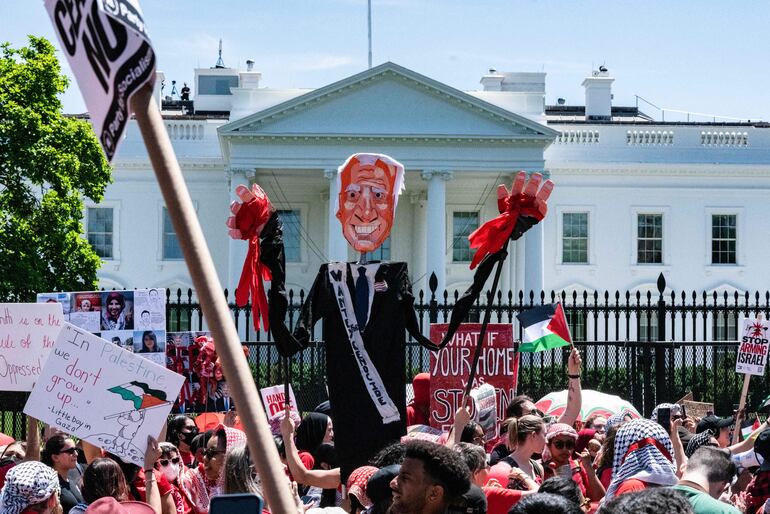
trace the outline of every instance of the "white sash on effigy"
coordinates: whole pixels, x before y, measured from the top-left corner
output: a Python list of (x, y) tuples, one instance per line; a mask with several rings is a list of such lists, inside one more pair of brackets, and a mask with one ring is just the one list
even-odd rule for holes
[(372, 362), (365, 348), (355, 316), (351, 297), (347, 282), (347, 263), (328, 263), (329, 276), (340, 313), (347, 332), (352, 351), (369, 394), (373, 402), (377, 408), (385, 424), (391, 423), (400, 420), (400, 414), (387, 392), (379, 374)]

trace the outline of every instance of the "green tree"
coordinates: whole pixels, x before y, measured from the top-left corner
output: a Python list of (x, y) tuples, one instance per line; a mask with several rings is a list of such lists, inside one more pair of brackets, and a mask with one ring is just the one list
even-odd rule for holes
[(99, 203), (111, 178), (110, 167), (89, 124), (85, 121), (63, 115), (59, 96), (68, 86), (68, 79), (61, 74), (53, 46), (46, 39), (29, 36), (29, 47), (14, 49), (7, 43), (0, 46), (0, 299), (7, 301), (33, 301), (37, 292), (95, 289), (100, 259), (82, 235), (83, 196)]

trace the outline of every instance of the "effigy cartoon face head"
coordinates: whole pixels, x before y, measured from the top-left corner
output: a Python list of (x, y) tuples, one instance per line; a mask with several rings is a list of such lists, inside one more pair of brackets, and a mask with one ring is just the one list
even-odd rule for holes
[(337, 217), (341, 222), (344, 237), (357, 252), (371, 252), (379, 248), (389, 235), (393, 224), (398, 197), (404, 188), (404, 166), (386, 155), (361, 153), (350, 156), (339, 169), (338, 177), (339, 191)]

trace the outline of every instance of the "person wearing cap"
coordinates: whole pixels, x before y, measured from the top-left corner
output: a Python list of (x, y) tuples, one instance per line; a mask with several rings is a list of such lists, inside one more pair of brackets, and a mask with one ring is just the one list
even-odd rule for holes
[(758, 510), (770, 499), (770, 429), (766, 428), (759, 434), (754, 443), (754, 450), (757, 455), (763, 459), (762, 463), (746, 490), (748, 497), (747, 504), (751, 509)]
[(560, 422), (550, 426), (546, 434), (546, 445), (547, 453), (543, 459), (546, 479), (558, 474), (570, 478), (577, 483), (583, 495), (593, 501), (598, 501), (604, 496), (605, 490), (598, 478), (593, 467), (590, 454), (585, 450), (577, 455), (581, 460), (572, 459), (573, 452), (578, 436), (577, 432), (569, 425)]
[(398, 474), (400, 470), (400, 464), (392, 464), (381, 468), (370, 477), (366, 485), (366, 494), (372, 503), (372, 505), (367, 514), (386, 514), (390, 508), (392, 501), (392, 490), (390, 487), (390, 483)]
[(727, 448), (730, 444), (730, 435), (731, 429), (734, 425), (735, 421), (734, 417), (726, 418), (721, 418), (714, 415), (703, 417), (697, 426), (696, 433), (701, 433), (710, 429), (716, 438), (718, 443), (721, 448)]
[(55, 514), (60, 512), (59, 494), (61, 490), (57, 473), (50, 467), (38, 461), (27, 461), (19, 464), (12, 468), (6, 475), (6, 481), (0, 493), (0, 512), (4, 514), (20, 514), (24, 512), (32, 512), (42, 514)]
[(738, 514), (740, 511), (734, 507), (718, 500), (720, 496), (731, 483), (736, 471), (736, 466), (730, 459), (727, 453), (716, 448), (702, 446), (696, 450), (688, 460), (683, 476), (673, 488), (685, 496), (692, 507), (694, 514)]

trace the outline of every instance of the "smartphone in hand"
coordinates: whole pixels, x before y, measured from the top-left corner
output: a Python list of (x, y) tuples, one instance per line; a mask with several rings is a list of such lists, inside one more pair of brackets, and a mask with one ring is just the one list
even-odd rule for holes
[(262, 498), (255, 494), (246, 493), (242, 494), (229, 494), (214, 496), (211, 500), (209, 514), (261, 514), (263, 507), (263, 502)]
[(666, 432), (670, 434), (671, 418), (671, 409), (667, 407), (660, 407), (657, 412), (657, 419), (659, 424), (663, 427)]

